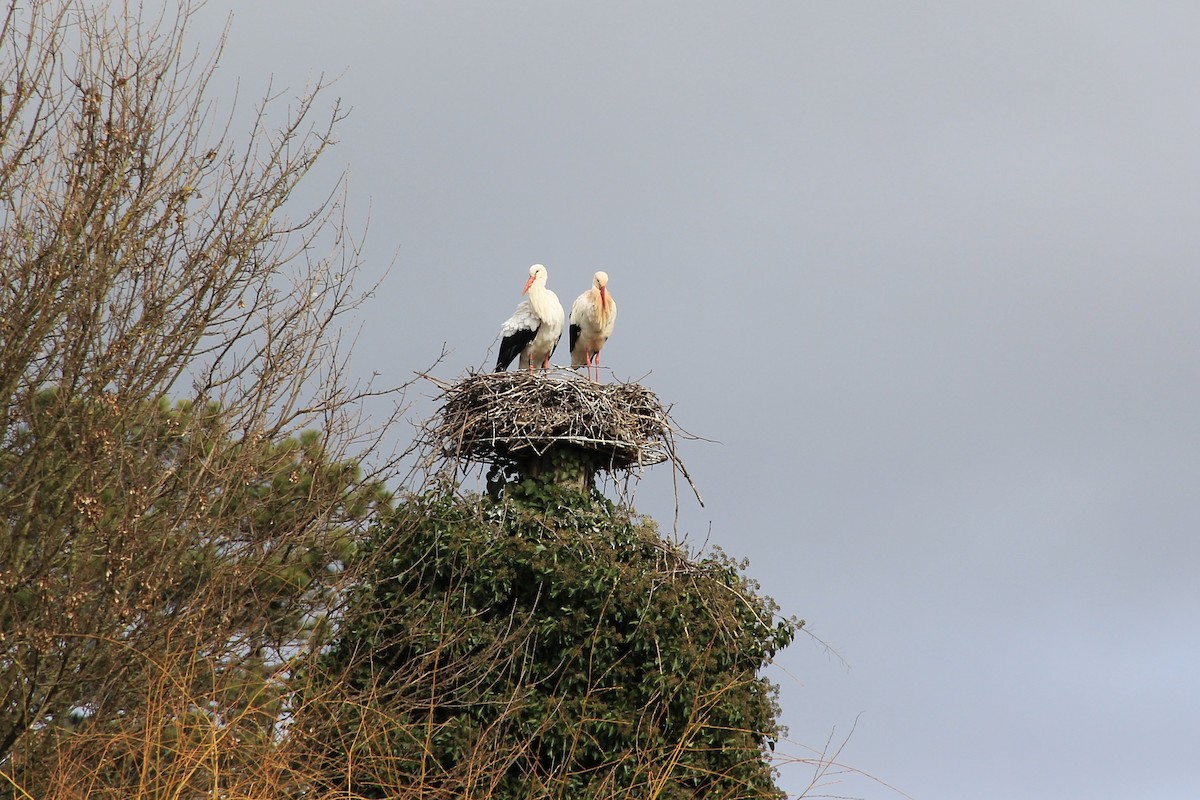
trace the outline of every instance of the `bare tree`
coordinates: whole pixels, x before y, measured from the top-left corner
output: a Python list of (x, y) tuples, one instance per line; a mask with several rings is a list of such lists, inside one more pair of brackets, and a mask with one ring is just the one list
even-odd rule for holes
[[(190, 51), (184, 37), (193, 10), (187, 2), (145, 19), (140, 7), (54, 0), (11, 1), (0, 19), (0, 392), (5, 412), (0, 418), (0, 787), (28, 785), (68, 724), (130, 726), (145, 686), (172, 685), (208, 714), (261, 701), (263, 719), (273, 718), (268, 693), (252, 689), (282, 665), (331, 600), (332, 565), (351, 559), (355, 531), (387, 497), (354, 458), (373, 443), (355, 424), (356, 403), (367, 390), (347, 388), (337, 326), (366, 294), (353, 286), (359, 257), (341, 215), (340, 193), (297, 215), (289, 202), (297, 185), (330, 144), (342, 110), (318, 106), (323, 86), (263, 100), (246, 132), (236, 135), (207, 92), (217, 59)], [(222, 676), (242, 674), (235, 691)]]

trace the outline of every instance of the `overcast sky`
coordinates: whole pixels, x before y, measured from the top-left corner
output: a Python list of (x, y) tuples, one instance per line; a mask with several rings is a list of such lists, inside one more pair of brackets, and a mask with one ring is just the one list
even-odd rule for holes
[[(342, 76), (330, 92), (353, 110), (316, 183), (349, 169), (351, 224), (371, 223), (364, 253), (368, 273), (395, 267), (364, 315), (352, 368), (400, 383), (450, 348), (438, 374), (446, 379), (490, 363), (488, 354), (535, 261), (548, 265), (551, 286), (567, 304), (603, 268), (622, 312), (603, 359), (618, 379), (639, 379), (670, 405), (682, 426), (720, 444), (689, 443), (682, 452), (707, 506), (682, 498), (680, 533), (746, 558), (764, 590), (836, 650), (848, 665), (802, 636), (774, 670), (796, 757), (847, 738), (840, 760), (917, 799), (1200, 798), (1200, 623), (1200, 350), (1200, 4), (1169, 2), (438, 3), (210, 2), (192, 30), (197, 44), (213, 39), (234, 9), (219, 89), (241, 80), (242, 102), (274, 83), (297, 91), (318, 74)], [(638, 484), (634, 502), (670, 530), (675, 507), (670, 470), (658, 467)], [(885, 799), (898, 794), (860, 775), (839, 774), (826, 793)], [(809, 785), (811, 765), (784, 765), (782, 783), (794, 795)]]

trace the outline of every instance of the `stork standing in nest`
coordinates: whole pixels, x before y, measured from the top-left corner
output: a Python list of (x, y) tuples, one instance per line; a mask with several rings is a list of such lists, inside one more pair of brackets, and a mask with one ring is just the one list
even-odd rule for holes
[[(580, 295), (573, 303), (570, 318), (570, 347), (573, 367), (587, 366), (589, 378), (599, 383), (599, 353), (613, 331), (617, 312), (615, 300), (607, 290), (608, 276), (604, 271), (597, 271), (594, 276), (592, 288)], [(593, 379), (593, 366), (596, 371)]]
[(560, 340), (565, 319), (564, 310), (555, 293), (546, 287), (548, 274), (546, 268), (539, 263), (530, 267), (528, 280), (523, 291), (525, 296), (511, 317), (502, 324), (501, 333), (502, 339), (495, 371), (501, 372), (506, 370), (516, 356), (520, 355), (519, 367), (532, 372), (534, 364), (548, 369), (550, 357)]

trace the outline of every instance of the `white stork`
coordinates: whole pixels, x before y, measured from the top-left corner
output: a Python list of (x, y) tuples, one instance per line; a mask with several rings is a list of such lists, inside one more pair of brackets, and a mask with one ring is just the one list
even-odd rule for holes
[(517, 307), (512, 316), (502, 324), (501, 332), (502, 338), (495, 372), (505, 371), (516, 356), (520, 354), (519, 368), (531, 370), (535, 364), (544, 368), (549, 367), (549, 359), (561, 337), (565, 317), (563, 308), (554, 292), (546, 287), (548, 272), (542, 264), (534, 264), (529, 271), (530, 276), (523, 291), (525, 298)]
[(597, 271), (594, 276), (592, 288), (580, 295), (572, 305), (570, 320), (570, 343), (572, 367), (587, 366), (589, 379), (592, 377), (592, 367), (596, 368), (594, 381), (599, 382), (599, 353), (613, 331), (617, 312), (615, 300), (607, 290), (608, 276), (604, 271)]

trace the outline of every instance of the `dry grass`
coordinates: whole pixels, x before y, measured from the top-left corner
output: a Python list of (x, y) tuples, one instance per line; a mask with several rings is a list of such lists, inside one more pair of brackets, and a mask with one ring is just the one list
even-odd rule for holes
[[(393, 763), (390, 738), (408, 733), (418, 738), (433, 734), (417, 723), (390, 715), (371, 697), (358, 697), (336, 685), (310, 703), (353, 709), (365, 723), (354, 731), (355, 740), (340, 742), (346, 753), (356, 754), (344, 763), (344, 783), (332, 786), (309, 751), (322, 746), (302, 735), (261, 736), (261, 710), (252, 703), (229, 715), (214, 712), (216, 694), (188, 692), (183, 686), (194, 681), (197, 664), (182, 664), (177, 674), (165, 674), (145, 688), (147, 703), (144, 716), (126, 726), (78, 733), (64, 738), (40, 761), (41, 773), (34, 781), (14, 781), (6, 768), (0, 766), (0, 797), (47, 800), (188, 800), (219, 797), (228, 800), (364, 800), (350, 785), (355, 779), (369, 778), (396, 800), (449, 800), (453, 798), (488, 799), (512, 765), (521, 759), (528, 742), (506, 738), (504, 717), (483, 732), (475, 750), (450, 772), (433, 771), (423, 779), (406, 772), (406, 765)], [(774, 754), (777, 764), (806, 765), (812, 770), (812, 781), (798, 797), (841, 797), (840, 785), (857, 774), (886, 791), (886, 796), (908, 797), (900, 791), (842, 762), (840, 754), (846, 742), (831, 740), (814, 750), (789, 741), (780, 743), (806, 755)], [(615, 757), (640, 776), (641, 797), (650, 800), (672, 797), (671, 777), (686, 752), (701, 746), (703, 707), (696, 708), (696, 721), (688, 720), (685, 734), (673, 747), (632, 751)], [(570, 772), (537, 776), (541, 797), (568, 799), (570, 779), (583, 773)], [(600, 800), (629, 800), (629, 792), (599, 781), (591, 796)], [(709, 705), (732, 687), (718, 687), (703, 699)], [(639, 722), (653, 725), (653, 717)]]

